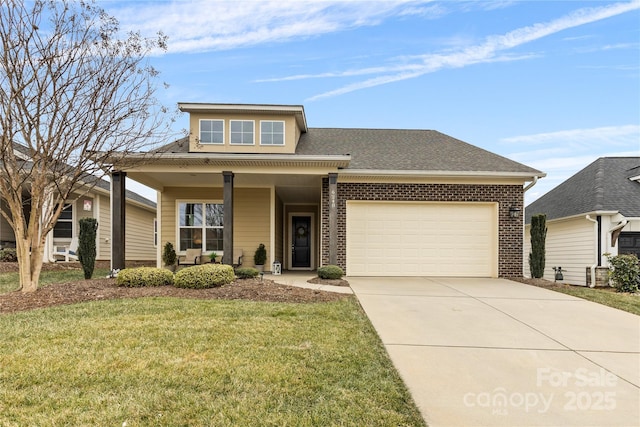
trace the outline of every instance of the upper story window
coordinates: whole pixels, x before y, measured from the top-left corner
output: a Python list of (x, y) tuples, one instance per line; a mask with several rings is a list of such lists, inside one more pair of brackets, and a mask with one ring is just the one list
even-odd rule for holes
[(241, 144), (254, 145), (254, 121), (250, 120), (230, 120), (230, 140), (231, 144)]
[(200, 120), (200, 138), (199, 142), (203, 144), (224, 144), (224, 120)]
[(284, 130), (285, 121), (261, 121), (260, 124), (261, 134), (260, 145), (285, 145)]

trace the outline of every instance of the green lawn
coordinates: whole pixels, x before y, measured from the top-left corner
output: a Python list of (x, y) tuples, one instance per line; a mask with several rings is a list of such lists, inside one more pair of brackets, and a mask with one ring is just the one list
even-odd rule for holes
[(561, 285), (552, 285), (549, 289), (567, 294), (605, 305), (635, 314), (640, 316), (640, 294), (619, 293), (611, 288), (592, 288), (579, 286)]
[[(63, 283), (72, 282), (85, 279), (82, 269), (70, 269), (68, 270), (42, 271), (39, 282), (40, 287), (55, 283)], [(8, 272), (6, 273), (0, 273), (0, 294), (17, 290), (19, 287), (19, 276), (18, 272)], [(95, 269), (93, 276), (95, 278), (108, 276), (109, 272), (109, 269)]]
[(144, 298), (85, 303), (0, 316), (0, 426), (39, 425), (185, 426), (425, 426), (423, 421), (367, 318), (354, 297), (332, 303), (295, 304), (161, 298)]

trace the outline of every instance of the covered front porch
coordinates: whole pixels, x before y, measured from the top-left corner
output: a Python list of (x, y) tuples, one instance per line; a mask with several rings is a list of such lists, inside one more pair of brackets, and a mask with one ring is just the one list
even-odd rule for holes
[[(254, 267), (254, 254), (259, 244), (264, 244), (268, 254), (263, 271), (271, 272), (274, 262), (279, 262), (284, 271), (310, 271), (328, 263), (336, 256), (330, 249), (332, 245), (330, 241), (323, 241), (323, 226), (328, 231), (331, 221), (323, 220), (323, 205), (322, 198), (323, 182), (337, 183), (337, 170), (348, 161), (348, 156), (284, 156), (276, 161), (257, 158), (262, 156), (243, 155), (242, 164), (238, 164), (238, 159), (226, 158), (224, 164), (212, 166), (211, 158), (180, 159), (178, 167), (175, 160), (171, 167), (163, 162), (146, 163), (112, 173), (113, 219), (112, 269), (123, 268), (126, 248), (124, 233), (126, 219), (121, 204), (128, 177), (157, 190), (157, 266), (162, 266), (162, 249), (166, 242), (172, 243), (178, 255), (184, 255), (187, 249), (200, 249), (205, 260), (214, 251), (225, 264), (235, 264), (234, 255), (241, 251), (243, 255), (241, 266)], [(325, 219), (337, 215), (335, 205), (325, 207)], [(335, 236), (338, 230), (324, 235)]]

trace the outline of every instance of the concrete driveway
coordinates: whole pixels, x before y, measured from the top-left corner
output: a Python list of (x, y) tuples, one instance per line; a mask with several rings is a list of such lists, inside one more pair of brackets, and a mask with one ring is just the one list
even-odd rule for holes
[(567, 295), (502, 279), (440, 278), (372, 278), (348, 277), (350, 284), (378, 333), (427, 422), (431, 427), (446, 426), (640, 426), (640, 317)]

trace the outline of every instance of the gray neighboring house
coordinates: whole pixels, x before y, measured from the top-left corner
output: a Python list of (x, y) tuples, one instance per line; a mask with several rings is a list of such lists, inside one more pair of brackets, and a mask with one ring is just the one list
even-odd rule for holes
[[(179, 108), (190, 115), (190, 136), (169, 144), (156, 153), (150, 163), (135, 162), (137, 154), (113, 155), (112, 168), (112, 189), (114, 237), (126, 219), (119, 206), (125, 187), (122, 180), (126, 175), (158, 191), (159, 242), (171, 242), (180, 255), (192, 249), (221, 254), (224, 263), (231, 264), (235, 253), (243, 251), (243, 263), (251, 267), (256, 247), (263, 242), (267, 251), (266, 272), (279, 262), (284, 270), (313, 270), (322, 265), (337, 264), (352, 276), (452, 276), (505, 277), (522, 275), (524, 191), (544, 173), (433, 130), (308, 128), (304, 107), (295, 105), (179, 103)], [(123, 262), (115, 257), (125, 252), (124, 238), (114, 242), (114, 269)]]
[[(635, 253), (640, 257), (640, 157), (604, 157), (598, 159), (526, 207), (525, 216), (525, 261), (530, 251), (530, 225), (532, 215), (543, 213), (547, 215), (546, 265), (544, 278), (553, 280), (554, 275), (553, 267), (562, 267), (565, 282), (579, 285), (602, 284), (607, 281), (605, 275), (608, 264), (605, 254)], [(525, 275), (531, 274), (527, 265)]]

